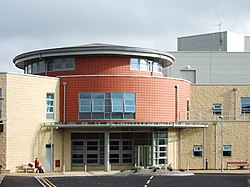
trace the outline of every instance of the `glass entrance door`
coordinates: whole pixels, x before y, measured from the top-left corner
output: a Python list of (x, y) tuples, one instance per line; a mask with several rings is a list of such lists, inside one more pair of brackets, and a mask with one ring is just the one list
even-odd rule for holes
[(138, 146), (138, 166), (145, 166), (143, 167), (149, 166), (151, 162), (150, 163), (151, 155), (151, 146), (145, 145), (141, 146)]

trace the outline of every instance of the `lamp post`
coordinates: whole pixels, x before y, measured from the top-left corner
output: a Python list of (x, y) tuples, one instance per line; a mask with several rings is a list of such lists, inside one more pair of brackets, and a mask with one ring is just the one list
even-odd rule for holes
[(224, 123), (223, 125), (224, 120), (223, 122), (224, 118), (223, 116), (219, 116), (219, 117), (221, 120), (221, 172), (223, 172), (224, 167), (223, 152), (224, 138)]

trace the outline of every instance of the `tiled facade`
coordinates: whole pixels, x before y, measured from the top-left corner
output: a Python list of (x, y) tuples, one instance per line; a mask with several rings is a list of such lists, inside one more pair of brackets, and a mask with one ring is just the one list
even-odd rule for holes
[[(63, 88), (64, 90), (63, 83), (67, 83), (67, 88), (66, 97), (71, 99), (66, 99), (66, 122), (75, 122), (79, 121), (78, 116), (78, 92), (132, 92), (136, 94), (136, 120), (133, 120), (133, 122), (174, 122), (176, 119), (176, 113), (175, 109), (176, 103), (175, 86), (178, 85), (179, 96), (179, 103), (178, 103), (180, 110), (186, 110), (186, 102), (189, 98), (190, 87), (188, 82), (169, 78), (161, 77), (154, 77), (132, 76), (105, 76), (98, 75), (94, 76), (88, 76), (68, 77), (64, 77), (60, 79), (61, 85), (61, 103), (61, 108), (63, 108)], [(178, 116), (179, 120), (185, 120), (185, 116), (183, 114), (182, 116)], [(63, 110), (61, 110), (61, 122), (63, 119)]]

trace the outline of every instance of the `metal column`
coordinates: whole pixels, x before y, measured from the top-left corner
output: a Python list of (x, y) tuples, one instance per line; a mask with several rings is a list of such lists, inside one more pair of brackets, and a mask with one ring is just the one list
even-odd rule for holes
[(110, 153), (110, 132), (107, 132), (107, 130), (104, 134), (104, 145), (105, 143), (104, 150), (104, 170), (107, 172), (111, 171), (110, 170), (110, 161), (109, 157)]

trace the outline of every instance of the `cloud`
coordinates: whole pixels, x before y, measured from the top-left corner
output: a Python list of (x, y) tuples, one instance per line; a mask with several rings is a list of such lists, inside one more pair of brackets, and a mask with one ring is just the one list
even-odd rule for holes
[[(176, 37), (181, 36), (218, 31), (219, 27), (212, 26), (222, 22), (222, 29), (240, 33), (238, 34), (249, 35), (249, 28), (250, 14), (248, 10), (250, 2), (241, 0), (233, 2), (229, 2), (225, 0), (212, 0), (208, 1), (192, 0), (138, 0), (134, 1), (120, 0), (76, 0), (72, 1), (50, 0), (23, 0), (19, 1), (10, 0), (1, 2), (0, 11), (0, 20), (1, 24), (0, 35), (0, 71), (5, 71), (11, 69), (16, 70), (11, 63), (12, 58), (19, 53), (37, 49), (61, 46), (67, 46), (98, 42), (115, 44), (154, 48), (162, 50), (171, 51), (176, 50)], [(10, 67), (6, 67), (6, 62), (10, 63)]]

